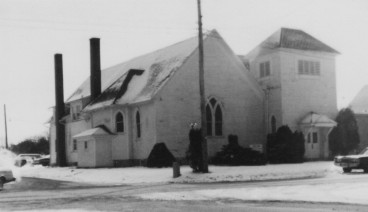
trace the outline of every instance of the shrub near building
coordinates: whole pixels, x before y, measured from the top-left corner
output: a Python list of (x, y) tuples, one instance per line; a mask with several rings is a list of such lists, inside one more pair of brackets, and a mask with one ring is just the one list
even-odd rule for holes
[(269, 134), (267, 140), (267, 147), (268, 163), (300, 163), (304, 161), (304, 155), (305, 151), (304, 142), (304, 137), (302, 133), (297, 131), (293, 133), (288, 126), (281, 126), (276, 133)]
[(228, 144), (223, 146), (221, 151), (217, 153), (213, 159), (212, 158), (212, 163), (218, 165), (229, 165), (233, 166), (242, 165), (264, 165), (266, 161), (265, 160), (264, 154), (249, 148), (245, 148), (239, 145), (238, 142), (238, 137), (235, 135), (229, 135), (228, 138)]

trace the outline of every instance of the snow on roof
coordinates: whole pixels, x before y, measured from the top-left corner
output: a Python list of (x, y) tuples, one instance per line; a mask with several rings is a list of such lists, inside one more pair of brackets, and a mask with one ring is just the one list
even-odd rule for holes
[[(98, 98), (85, 108), (85, 110), (91, 110), (116, 103), (119, 104), (129, 104), (143, 101), (151, 99), (177, 69), (181, 67), (186, 60), (197, 47), (198, 43), (197, 37), (193, 37), (165, 48), (153, 52), (133, 59), (101, 71), (102, 94)], [(80, 99), (84, 97), (90, 96), (90, 83), (89, 78), (68, 98), (67, 102), (69, 102)], [(131, 74), (132, 76), (128, 77), (131, 70), (143, 70), (143, 73), (139, 74)], [(122, 88), (125, 82), (127, 86), (123, 93)]]
[(247, 58), (253, 58), (260, 54), (262, 49), (275, 49), (282, 48), (295, 49), (309, 51), (324, 52), (336, 54), (339, 54), (339, 52), (327, 45), (305, 32), (301, 30), (285, 28), (281, 28), (274, 33), (265, 40), (254, 49), (245, 56)]
[(104, 126), (97, 126), (97, 127), (90, 129), (84, 131), (72, 137), (75, 138), (79, 138), (88, 136), (105, 135), (112, 135), (112, 133)]
[(368, 114), (368, 85), (365, 85), (354, 98), (350, 104), (349, 108), (350, 107), (353, 110), (355, 114)]
[(318, 113), (311, 112), (303, 118), (301, 122), (298, 123), (301, 125), (309, 126), (324, 127), (332, 127), (337, 125), (337, 123), (333, 120), (324, 115), (316, 114)]

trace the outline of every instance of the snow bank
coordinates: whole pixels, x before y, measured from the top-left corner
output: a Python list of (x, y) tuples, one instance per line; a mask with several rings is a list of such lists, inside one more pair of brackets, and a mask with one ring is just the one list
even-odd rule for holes
[(18, 168), (21, 176), (26, 177), (33, 177), (44, 178), (68, 181), (101, 184), (131, 184), (154, 183), (200, 183), (223, 182), (245, 181), (272, 180), (318, 177), (324, 176), (334, 171), (332, 162), (309, 162), (301, 164), (292, 164), (257, 166), (240, 166), (236, 167), (220, 166), (209, 166), (210, 173), (204, 174), (192, 173), (191, 167), (185, 166), (181, 166), (181, 177), (173, 179), (173, 172), (172, 168), (151, 168), (141, 167), (119, 168), (82, 169), (69, 167), (63, 168), (45, 167), (39, 166)]

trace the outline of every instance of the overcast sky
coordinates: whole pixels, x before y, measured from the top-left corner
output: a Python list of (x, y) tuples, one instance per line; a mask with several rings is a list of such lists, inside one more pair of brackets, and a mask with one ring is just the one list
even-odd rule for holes
[[(46, 123), (50, 117), (55, 100), (54, 93), (54, 64), (53, 57), (55, 53), (62, 53), (64, 62), (64, 93), (65, 99), (89, 76), (89, 37), (101, 37), (101, 64), (103, 69), (132, 58), (196, 35), (197, 31), (197, 7), (196, 0), (29, 0), (0, 0), (0, 128), (0, 143), (4, 138), (4, 120), (2, 110), (3, 104), (7, 105), (8, 135), (10, 143), (17, 143), (26, 138), (45, 134), (48, 129)], [(301, 29), (341, 52), (336, 61), (338, 107), (345, 107), (362, 87), (368, 83), (367, 55), (368, 49), (368, 1), (362, 0), (202, 0), (204, 30), (217, 29), (236, 54), (245, 54), (281, 27)]]

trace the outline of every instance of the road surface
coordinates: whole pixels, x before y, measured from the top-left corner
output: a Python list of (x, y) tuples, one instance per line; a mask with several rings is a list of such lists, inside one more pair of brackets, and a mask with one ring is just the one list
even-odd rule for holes
[(96, 186), (88, 184), (32, 178), (24, 178), (19, 182), (6, 184), (4, 190), (0, 192), (0, 211), (29, 210), (39, 211), (42, 210), (60, 210), (112, 211), (251, 211), (257, 212), (270, 211), (274, 212), (281, 211), (306, 212), (312, 211), (316, 212), (323, 211), (368, 211), (368, 205), (356, 205), (336, 203), (287, 202), (275, 201), (246, 201), (223, 199), (219, 199), (208, 201), (170, 201), (144, 200), (133, 196), (138, 194), (156, 192), (191, 191), (203, 189), (236, 188), (278, 186), (313, 185), (333, 183), (351, 183), (358, 180), (368, 181), (368, 174), (352, 174), (334, 178), (325, 178), (281, 181), (230, 183), (200, 184), (177, 184), (125, 185)]

